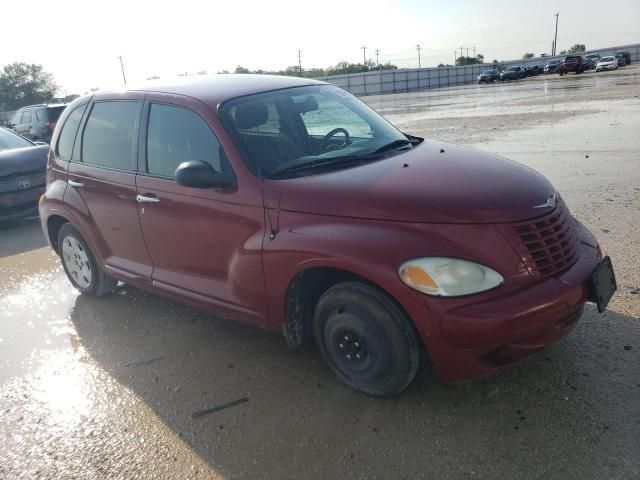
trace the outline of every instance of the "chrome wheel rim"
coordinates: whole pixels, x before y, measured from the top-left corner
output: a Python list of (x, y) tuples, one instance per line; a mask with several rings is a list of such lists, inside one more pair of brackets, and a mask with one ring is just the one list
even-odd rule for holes
[(91, 283), (92, 275), (91, 267), (86, 250), (78, 240), (71, 236), (64, 237), (62, 248), (63, 260), (66, 268), (75, 283), (81, 288), (88, 288)]

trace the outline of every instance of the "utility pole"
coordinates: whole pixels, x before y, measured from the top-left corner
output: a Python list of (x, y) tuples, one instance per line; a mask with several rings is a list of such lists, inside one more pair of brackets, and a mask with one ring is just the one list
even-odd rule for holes
[(381, 66), (379, 60), (379, 54), (380, 50), (378, 49), (375, 50), (376, 58), (376, 63), (379, 69), (381, 70)]
[(461, 46), (460, 47), (460, 57), (463, 57), (463, 48), (465, 47)]
[(469, 47), (466, 47), (466, 57), (469, 58)]
[(559, 10), (555, 15), (556, 17), (555, 34), (553, 46), (553, 50), (552, 55), (554, 56), (556, 55), (557, 41), (558, 20), (559, 14)]
[(420, 70), (421, 66), (421, 57), (420, 53), (421, 51), (421, 47), (418, 43), (416, 46), (418, 54), (418, 67)]
[(301, 51), (299, 48), (298, 53), (299, 69), (299, 73), (302, 78), (302, 73), (301, 56)]
[(456, 64), (457, 52), (458, 51), (454, 50), (454, 59), (453, 66), (457, 65)]
[(473, 49), (473, 53), (475, 59), (476, 57), (476, 48), (474, 45)]
[(121, 56), (116, 57), (120, 60), (121, 69), (125, 86), (126, 86), (126, 78), (124, 69), (123, 65), (122, 56)]
[(366, 65), (366, 46), (362, 46), (361, 48), (363, 51), (363, 65)]

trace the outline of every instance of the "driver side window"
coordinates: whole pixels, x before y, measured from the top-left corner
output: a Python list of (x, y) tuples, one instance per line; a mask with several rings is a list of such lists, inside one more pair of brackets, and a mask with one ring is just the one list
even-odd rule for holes
[(210, 128), (198, 114), (186, 108), (163, 104), (151, 104), (148, 123), (147, 144), (147, 170), (149, 174), (174, 178), (175, 171), (180, 163), (193, 160), (199, 160), (209, 163), (216, 172), (221, 172), (220, 144)]
[(317, 101), (318, 109), (309, 111), (301, 114), (301, 118), (310, 136), (319, 137), (323, 137), (336, 128), (343, 128), (347, 130), (351, 138), (372, 138), (373, 136), (370, 125), (353, 111), (340, 103), (321, 94), (307, 95), (293, 96), (292, 98), (295, 104), (300, 104), (314, 100)]

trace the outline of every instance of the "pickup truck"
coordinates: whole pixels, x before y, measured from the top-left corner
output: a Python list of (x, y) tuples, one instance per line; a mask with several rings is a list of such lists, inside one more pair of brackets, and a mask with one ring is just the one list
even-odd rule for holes
[(564, 61), (560, 65), (558, 69), (559, 76), (561, 76), (569, 72), (574, 72), (577, 74), (582, 73), (585, 69), (585, 65), (582, 56), (578, 55), (571, 55), (566, 57)]

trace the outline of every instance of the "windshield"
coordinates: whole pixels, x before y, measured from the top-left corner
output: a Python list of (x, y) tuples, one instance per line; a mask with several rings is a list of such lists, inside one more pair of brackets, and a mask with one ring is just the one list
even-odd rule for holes
[(614, 61), (614, 57), (612, 56), (601, 57), (601, 61), (604, 62)]
[(482, 73), (485, 75), (489, 75), (494, 73), (496, 71), (494, 70), (486, 70)]
[(10, 149), (29, 147), (33, 145), (32, 143), (16, 134), (0, 127), (0, 151)]
[(223, 123), (242, 152), (248, 166), (256, 174), (264, 178), (287, 178), (303, 176), (353, 165), (354, 160), (363, 161), (379, 160), (405, 148), (419, 140), (407, 137), (364, 103), (340, 88), (329, 85), (318, 85), (285, 89), (241, 97), (224, 103), (220, 109), (220, 115)]
[(507, 71), (514, 71), (519, 70), (520, 67), (512, 66), (507, 68)]

